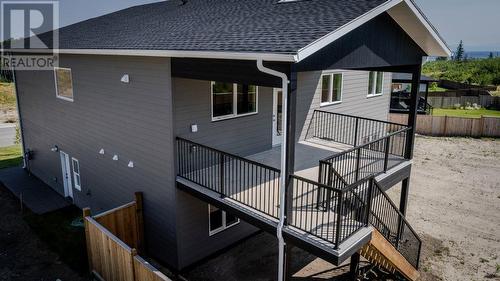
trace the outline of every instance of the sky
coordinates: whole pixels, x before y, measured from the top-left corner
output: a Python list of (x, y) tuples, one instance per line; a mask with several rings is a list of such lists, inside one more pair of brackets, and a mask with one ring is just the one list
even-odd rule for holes
[[(456, 48), (460, 40), (463, 40), (466, 51), (500, 51), (500, 0), (415, 0), (419, 6), (444, 38), (452, 50)], [(60, 25), (63, 26), (132, 6), (148, 3), (157, 2), (159, 0), (60, 0)]]

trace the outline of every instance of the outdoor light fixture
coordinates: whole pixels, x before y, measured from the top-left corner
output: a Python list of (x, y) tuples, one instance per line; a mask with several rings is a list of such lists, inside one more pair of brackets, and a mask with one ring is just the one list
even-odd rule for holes
[(130, 82), (129, 77), (129, 75), (128, 74), (124, 74), (121, 79), (121, 82), (125, 83), (129, 83)]
[(118, 156), (119, 155), (114, 155), (112, 159), (113, 161), (117, 161), (119, 159)]
[(101, 148), (99, 152), (99, 154), (104, 155), (105, 153), (105, 152), (103, 148)]
[(133, 161), (129, 161), (128, 166), (130, 168), (134, 168), (134, 162)]
[(59, 150), (58, 146), (56, 145), (54, 145), (51, 149), (52, 152), (58, 152)]

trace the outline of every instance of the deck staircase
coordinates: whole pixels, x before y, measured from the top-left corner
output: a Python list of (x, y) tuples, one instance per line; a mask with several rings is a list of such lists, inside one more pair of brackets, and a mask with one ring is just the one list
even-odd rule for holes
[[(178, 166), (177, 177), (178, 186), (191, 194), (271, 233), (275, 233), (279, 220), (279, 206), (284, 203), (286, 210), (286, 223), (283, 230), (284, 237), (293, 244), (306, 249), (316, 255), (338, 265), (357, 252), (376, 265), (390, 272), (398, 272), (408, 280), (417, 280), (421, 240), (382, 188), (386, 185), (375, 178), (383, 174), (393, 177), (389, 171), (400, 169), (400, 164), (409, 162), (404, 155), (409, 128), (404, 125), (338, 114), (316, 111), (309, 133), (310, 137), (347, 144), (353, 148), (319, 161), (319, 175), (317, 181), (291, 174), (287, 187), (280, 186), (280, 170), (267, 165), (178, 137), (176, 141)], [(285, 202), (281, 202), (279, 194), (285, 188)], [(345, 131), (346, 126), (353, 129)]]

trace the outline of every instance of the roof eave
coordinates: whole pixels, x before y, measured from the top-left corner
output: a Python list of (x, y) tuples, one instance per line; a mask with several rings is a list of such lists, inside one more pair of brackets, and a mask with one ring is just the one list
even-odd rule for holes
[(127, 49), (57, 49), (54, 51), (50, 49), (20, 49), (18, 50), (9, 50), (10, 52), (27, 53), (50, 53), (67, 54), (90, 55), (105, 55), (128, 56), (166, 57), (185, 58), (225, 59), (238, 60), (256, 60), (261, 59), (265, 61), (286, 62), (297, 63), (297, 58), (296, 54), (290, 53), (253, 52), (238, 52), (216, 51), (194, 51), (172, 50), (149, 50)]

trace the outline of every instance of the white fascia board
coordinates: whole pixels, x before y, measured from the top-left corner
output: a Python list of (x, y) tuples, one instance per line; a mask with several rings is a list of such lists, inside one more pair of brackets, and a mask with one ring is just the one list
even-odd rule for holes
[[(256, 60), (261, 59), (265, 61), (290, 62), (296, 62), (296, 54), (290, 54), (265, 53), (237, 52), (209, 51), (190, 51), (168, 50), (139, 50), (117, 49), (56, 49), (55, 52), (61, 54), (99, 55), (137, 56), (154, 57), (166, 57), (189, 58), (223, 59), (240, 60)], [(20, 49), (18, 50), (9, 50), (9, 52), (28, 53), (51, 53), (51, 50), (45, 49)]]
[(388, 11), (389, 15), (400, 24), (405, 31), (411, 36), (413, 35), (406, 28), (403, 24), (402, 19), (396, 16), (397, 10), (406, 9), (412, 12), (419, 22), (425, 29), (431, 37), (434, 42), (433, 43), (439, 45), (432, 48), (428, 47), (424, 40), (418, 40), (422, 38), (416, 38), (415, 42), (425, 51), (432, 56), (451, 56), (451, 51), (444, 40), (418, 7), (415, 4), (412, 0), (404, 0), (404, 4), (403, 2), (402, 5), (406, 4), (405, 7), (394, 7), (394, 9)]
[(297, 57), (298, 61), (300, 61), (308, 57), (343, 36), (350, 32), (386, 11), (400, 3), (405, 0), (391, 0), (384, 3), (364, 14), (344, 25), (332, 32), (318, 39), (306, 46), (302, 48), (298, 51)]

